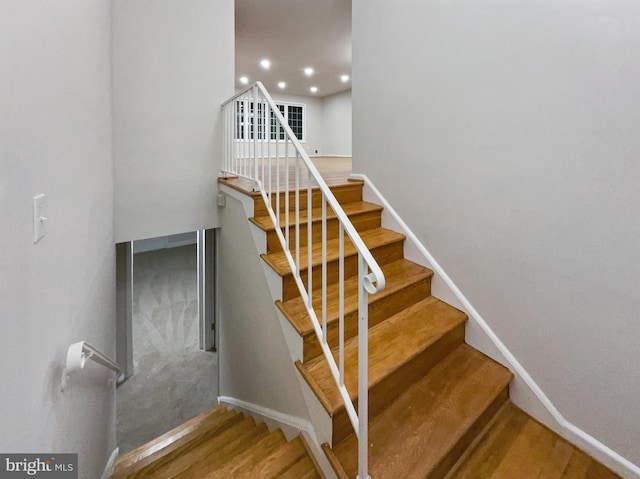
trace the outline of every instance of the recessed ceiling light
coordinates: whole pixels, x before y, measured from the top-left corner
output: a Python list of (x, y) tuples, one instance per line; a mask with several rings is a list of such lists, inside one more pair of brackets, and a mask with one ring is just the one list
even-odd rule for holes
[(345, 83), (350, 80), (348, 79), (351, 78), (347, 75), (343, 75), (340, 77), (342, 82)]
[(318, 88), (316, 86), (312, 86), (311, 88), (310, 86), (310, 90), (312, 93), (316, 93), (318, 90)]
[(314, 71), (313, 68), (309, 67), (305, 67), (307, 68), (304, 68), (304, 72), (306, 76), (310, 76), (313, 75)]
[(286, 83), (281, 81), (281, 82), (278, 83), (278, 87), (281, 89), (287, 88), (286, 87)]
[(260, 62), (261, 67), (266, 70), (267, 70), (270, 68), (271, 64), (270, 60), (266, 59), (262, 59)]
[(245, 76), (243, 76), (239, 78), (240, 83), (247, 85), (249, 81), (247, 77)]

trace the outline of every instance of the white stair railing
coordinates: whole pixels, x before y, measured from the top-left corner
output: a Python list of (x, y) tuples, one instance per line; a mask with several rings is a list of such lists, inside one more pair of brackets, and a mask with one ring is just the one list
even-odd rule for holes
[[(364, 479), (368, 476), (368, 295), (381, 291), (385, 285), (385, 278), (379, 266), (328, 186), (310, 159), (279, 109), (261, 82), (256, 82), (223, 103), (225, 159), (222, 174), (247, 178), (255, 182), (255, 189), (260, 192), (268, 211), (319, 341), (336, 383), (358, 440), (358, 478)], [(357, 251), (358, 283), (358, 412), (354, 406), (344, 382), (344, 316), (345, 234)], [(327, 320), (327, 288), (329, 272), (327, 263), (328, 219), (331, 211), (337, 220), (339, 250), (337, 275), (339, 287), (338, 362), (334, 358), (328, 341)], [(321, 218), (320, 224), (322, 245), (319, 266), (313, 254), (313, 228), (312, 219), (314, 192), (320, 196)], [(314, 290), (313, 265), (321, 267), (320, 287)], [(303, 202), (306, 193), (307, 238), (301, 232), (301, 220), (305, 214)], [(321, 296), (321, 307), (317, 312), (313, 306), (313, 293), (318, 289)], [(306, 243), (306, 257), (301, 257)]]

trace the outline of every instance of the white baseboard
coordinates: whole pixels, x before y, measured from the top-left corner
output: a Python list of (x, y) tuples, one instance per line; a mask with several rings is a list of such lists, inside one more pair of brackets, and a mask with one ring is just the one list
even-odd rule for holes
[(337, 479), (333, 470), (320, 445), (312, 425), (309, 421), (284, 413), (252, 403), (235, 398), (226, 396), (218, 396), (218, 403), (239, 409), (251, 416), (259, 422), (265, 422), (272, 429), (279, 428), (285, 433), (285, 437), (290, 440), (298, 434), (302, 434), (315, 458), (318, 465), (321, 469), (327, 479)]
[(115, 463), (116, 460), (119, 454), (119, 447), (116, 447), (113, 451), (109, 459), (101, 476), (101, 479), (107, 479), (111, 477)]
[(284, 430), (289, 428), (293, 428), (299, 432), (303, 431), (313, 433), (313, 427), (309, 421), (284, 413), (252, 403), (235, 398), (226, 396), (219, 396), (218, 399), (219, 404), (225, 404), (245, 411), (258, 420), (272, 421)]

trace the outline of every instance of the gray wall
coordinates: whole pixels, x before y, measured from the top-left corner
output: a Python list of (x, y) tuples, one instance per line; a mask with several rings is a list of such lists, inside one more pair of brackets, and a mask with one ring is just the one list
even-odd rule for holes
[(355, 0), (353, 11), (353, 60), (354, 171), (368, 174), (474, 305), (566, 418), (629, 460), (640, 465), (640, 371), (638, 367), (640, 327), (640, 240), (640, 134), (640, 61), (640, 3), (625, 1), (479, 1)]
[(322, 121), (323, 129), (323, 147), (321, 153), (325, 155), (347, 156), (351, 156), (352, 152), (352, 97), (351, 90), (347, 91), (325, 97), (322, 99), (323, 115)]
[(113, 96), (115, 183), (115, 233), (117, 242), (133, 240), (216, 227), (218, 223), (215, 201), (217, 175), (221, 165), (221, 141), (220, 104), (234, 93), (234, 0), (113, 0)]
[[(73, 342), (86, 339), (113, 357), (115, 350), (115, 251), (113, 241), (113, 168), (111, 156), (110, 55), (110, 2), (106, 0), (60, 0), (53, 2), (30, 0), (4, 0), (0, 6), (0, 127), (0, 317), (3, 326), (0, 336), (0, 451), (7, 453), (79, 453), (80, 478), (99, 478), (115, 443), (114, 387), (107, 382), (113, 374), (93, 363), (71, 378), (64, 393), (59, 390), (67, 349)], [(46, 193), (47, 234), (39, 243), (33, 244), (31, 197), (39, 193)]]

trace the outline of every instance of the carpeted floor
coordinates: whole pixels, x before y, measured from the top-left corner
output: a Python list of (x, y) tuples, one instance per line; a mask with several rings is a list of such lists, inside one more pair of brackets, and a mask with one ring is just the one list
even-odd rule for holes
[(117, 388), (117, 439), (121, 454), (141, 445), (213, 406), (217, 401), (217, 354), (199, 350), (197, 288), (197, 267), (196, 244), (182, 247), (139, 253), (134, 256), (133, 307), (133, 343), (134, 375)]

